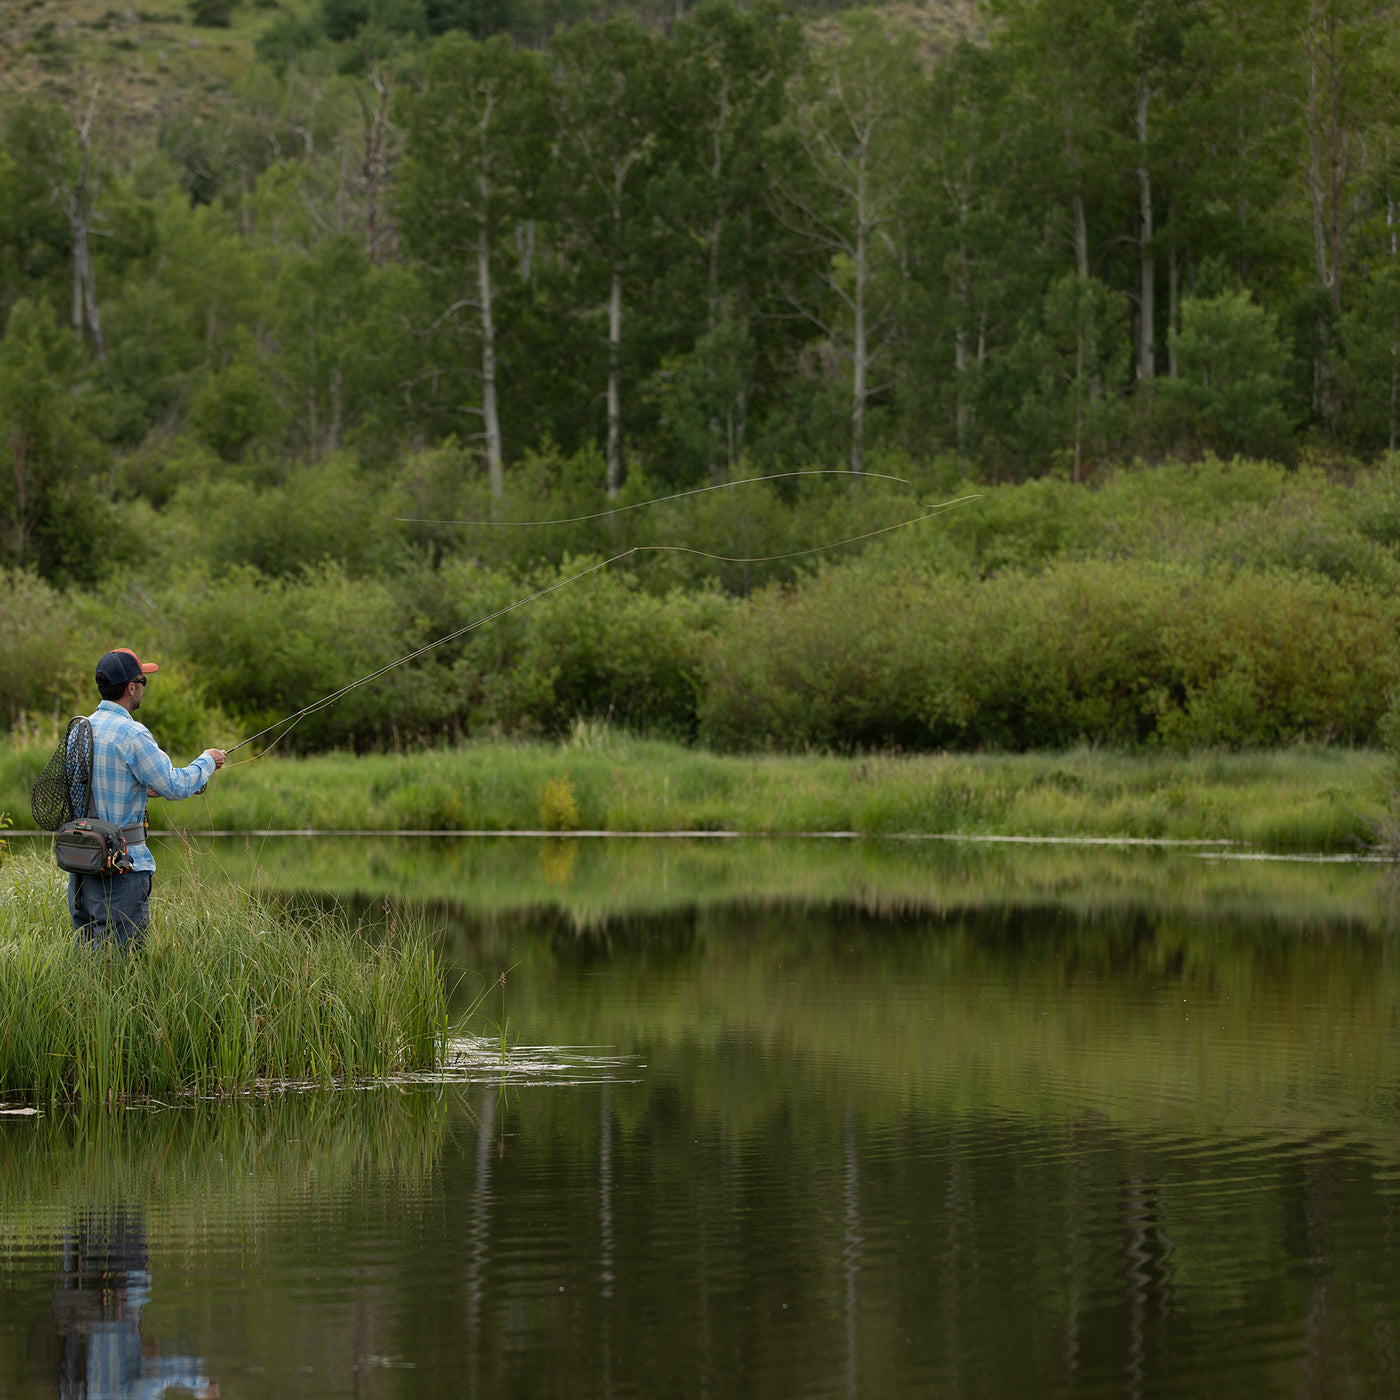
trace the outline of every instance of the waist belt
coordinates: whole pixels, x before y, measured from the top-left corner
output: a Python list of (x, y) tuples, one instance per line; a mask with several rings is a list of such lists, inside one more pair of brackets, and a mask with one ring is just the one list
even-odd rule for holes
[(121, 828), (121, 835), (124, 841), (129, 845), (145, 844), (147, 836), (146, 824), (142, 822), (134, 825)]

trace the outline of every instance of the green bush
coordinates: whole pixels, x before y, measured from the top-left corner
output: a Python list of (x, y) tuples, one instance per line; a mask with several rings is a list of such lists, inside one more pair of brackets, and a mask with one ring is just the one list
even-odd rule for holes
[[(525, 720), (530, 728), (554, 734), (568, 729), (577, 717), (609, 719), (634, 729), (688, 737), (695, 732), (702, 650), (730, 605), (719, 593), (674, 591), (663, 598), (640, 591), (634, 577), (607, 570), (540, 600), (521, 621), (518, 652), (509, 666), (499, 668), (483, 691), (482, 717), (508, 729)], [(559, 570), (565, 576), (587, 566), (584, 561), (571, 561)]]
[(1256, 304), (1247, 290), (1226, 290), (1213, 297), (1184, 297), (1181, 308), (1182, 331), (1172, 337), (1179, 364), (1179, 378), (1162, 380), (1160, 390), (1163, 402), (1178, 413), (1188, 433), (1203, 439), (1208, 447), (1227, 452), (1281, 453), (1288, 450), (1292, 429), (1283, 405), (1288, 354), (1275, 317)]
[(1007, 571), (979, 583), (951, 576), (882, 571), (865, 564), (827, 572), (798, 591), (769, 590), (727, 618), (705, 658), (701, 733), (720, 748), (834, 748), (1055, 747), (1083, 740), (1136, 744), (1255, 746), (1305, 739), (1363, 742), (1375, 739), (1395, 664), (1391, 640), (1398, 607), (1390, 598), (1314, 576), (1214, 570), (1204, 573), (1089, 560), (1056, 564), (1037, 574)]
[(212, 746), (227, 747), (239, 738), (239, 726), (219, 706), (211, 703), (200, 688), (188, 664), (176, 661), (161, 663), (160, 671), (148, 682), (137, 718), (146, 725), (161, 746), (178, 766), (186, 764), (205, 749)]
[(11, 726), (27, 712), (46, 711), (63, 702), (77, 689), (82, 668), (79, 628), (62, 594), (29, 572), (0, 570), (0, 716)]
[[(302, 751), (344, 744), (363, 748), (477, 731), (563, 732), (578, 717), (610, 717), (640, 729), (687, 735), (695, 731), (700, 648), (730, 604), (714, 591), (653, 597), (622, 574), (602, 572), (493, 620), (350, 692), (333, 706), (304, 718), (288, 735), (288, 746)], [(191, 591), (176, 606), (180, 648), (206, 694), (250, 732), (295, 711), (423, 645), (457, 631), (588, 567), (586, 559), (519, 580), (455, 560), (438, 570), (406, 569), (394, 588), (384, 581), (351, 579), (336, 563), (305, 571), (298, 579), (269, 579), (245, 567)]]
[(207, 561), (219, 572), (244, 563), (269, 576), (289, 576), (326, 561), (338, 561), (354, 576), (388, 572), (402, 551), (396, 528), (383, 507), (380, 491), (347, 460), (339, 458), (292, 471), (282, 485), (259, 488), (231, 480), (189, 488), (177, 496), (176, 512), (208, 533)]
[[(296, 469), (281, 487), (223, 480), (183, 487), (179, 506), (158, 514), (136, 501), (153, 552), (146, 569), (66, 594), (26, 573), (0, 574), (0, 722), (90, 706), (92, 659), (116, 641), (150, 653), (163, 665), (142, 715), (175, 757), (279, 719), (427, 643), (490, 619), (300, 722), (285, 741), (290, 749), (396, 747), (475, 734), (564, 734), (579, 718), (736, 748), (1035, 747), (1074, 742), (1258, 745), (1310, 739), (1374, 740), (1392, 663), (1387, 635), (1400, 587), (1400, 492), (1391, 466), (1349, 481), (1243, 460), (1113, 473), (1088, 488), (1056, 480), (984, 489), (978, 501), (882, 538), (875, 546), (751, 571), (690, 556), (639, 552), (506, 613), (501, 611), (643, 541), (702, 541), (716, 552), (779, 552), (880, 527), (914, 507), (904, 487), (806, 477), (709, 494), (598, 523), (606, 547), (580, 556), (556, 552), (551, 531), (476, 531), (486, 557), (449, 547), (446, 535), (398, 536), (391, 515), (405, 506), (344, 460)], [(498, 508), (516, 520), (588, 506), (585, 463), (535, 459)], [(444, 452), (416, 464), (446, 491), (454, 464)], [(413, 802), (452, 825), (450, 794), (424, 793)], [(202, 568), (172, 563), (207, 524)], [(476, 489), (463, 477), (455, 500)]]
[[(298, 580), (270, 580), (244, 567), (182, 599), (178, 620), (185, 655), (196, 669), (207, 695), (254, 730), (310, 704), (407, 652), (424, 639), (415, 618), (405, 617), (392, 590), (384, 582), (351, 580), (337, 564), (309, 570)], [(450, 707), (434, 670), (403, 668), (352, 691), (332, 707), (302, 720), (288, 740), (296, 748), (320, 748), (349, 743), (368, 744), (390, 740), (396, 732), (417, 733)]]

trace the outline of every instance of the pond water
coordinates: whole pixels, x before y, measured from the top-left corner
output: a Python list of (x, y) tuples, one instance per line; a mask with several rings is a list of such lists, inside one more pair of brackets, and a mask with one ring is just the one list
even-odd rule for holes
[(1400, 962), (1391, 874), (1373, 867), (1246, 864), (1172, 853), (948, 848), (887, 844), (495, 842), (227, 843), (164, 856), (163, 879), (256, 879), (299, 900), (347, 902), (370, 920), (423, 909), (460, 974), (459, 1007), (486, 991), (471, 1028), (485, 1039), (440, 1083), (74, 1116), (0, 1117), (0, 1394), (20, 1396), (746, 1396), (1393, 1395), (1400, 1389)]

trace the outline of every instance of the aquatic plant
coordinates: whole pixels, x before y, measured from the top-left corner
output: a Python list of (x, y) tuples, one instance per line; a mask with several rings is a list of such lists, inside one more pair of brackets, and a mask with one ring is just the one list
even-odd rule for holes
[(0, 874), (0, 1093), (46, 1100), (117, 1102), (134, 1096), (182, 1093), (225, 1094), (265, 1084), (344, 1082), (434, 1067), (444, 1053), (447, 1033), (446, 992), (435, 951), (420, 924), (375, 941), (362, 936), (342, 914), (295, 915), (243, 885), (206, 883), (190, 873), (159, 890), (143, 949), (130, 955), (79, 946), (69, 923), (62, 879), (43, 855), (31, 853), (11, 861)]

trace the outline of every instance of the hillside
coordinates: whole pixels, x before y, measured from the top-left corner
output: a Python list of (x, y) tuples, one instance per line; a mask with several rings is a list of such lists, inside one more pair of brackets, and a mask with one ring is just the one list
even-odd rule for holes
[(146, 114), (158, 119), (173, 102), (214, 103), (227, 94), (252, 61), (254, 40), (267, 23), (270, 10), (247, 4), (234, 8), (228, 28), (203, 28), (191, 24), (189, 11), (175, 0), (161, 0), (150, 8), (117, 7), (108, 0), (23, 0), (0, 9), (0, 96), (36, 93), (71, 100), (97, 82), (111, 103), (128, 116)]

